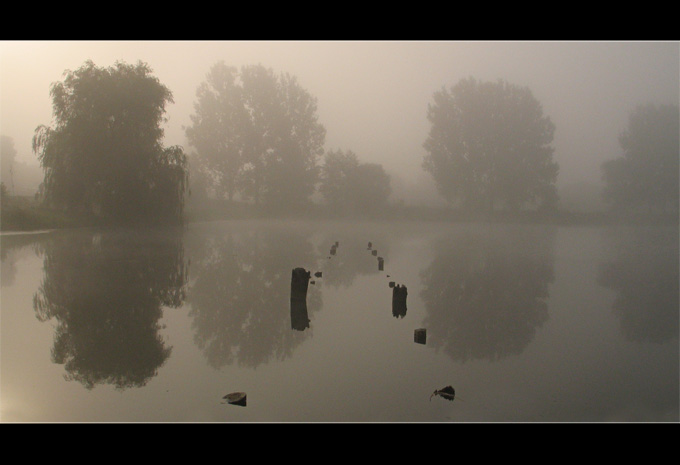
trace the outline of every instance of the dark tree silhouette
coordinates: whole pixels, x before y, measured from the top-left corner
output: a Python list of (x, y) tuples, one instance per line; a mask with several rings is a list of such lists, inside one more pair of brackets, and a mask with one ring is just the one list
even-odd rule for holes
[(97, 68), (92, 61), (88, 61), (76, 71), (68, 71), (64, 80), (53, 84), (51, 90), (56, 127), (37, 126), (33, 140), (33, 149), (38, 155), (45, 174), (42, 191), (45, 201), (52, 206), (99, 216), (116, 222), (134, 222), (144, 220), (180, 221), (182, 217), (187, 180), (186, 158), (181, 147), (176, 146), (164, 148), (162, 144), (165, 107), (168, 102), (173, 102), (171, 92), (152, 75), (149, 66), (141, 62), (134, 66), (119, 62), (108, 68)]
[(557, 200), (555, 184), (559, 167), (553, 160), (553, 149), (551, 145), (555, 126), (548, 117), (543, 115), (542, 108), (529, 89), (504, 82), (482, 82), (470, 78), (462, 80), (449, 90), (443, 89), (435, 93), (433, 103), (429, 104), (427, 116), (432, 126), (424, 146), (427, 152), (423, 164), (424, 169), (432, 175), (440, 193), (448, 202), (479, 210), (492, 210), (499, 204), (509, 209), (533, 206), (554, 206)]
[(453, 359), (462, 362), (478, 359), (493, 361), (521, 353), (532, 340), (536, 330), (548, 320), (548, 286), (554, 280), (553, 263), (553, 251), (554, 235), (552, 231), (538, 228), (515, 230), (509, 229), (485, 233), (462, 232), (442, 239), (436, 246), (434, 262), (421, 274), (423, 285), (421, 297), (426, 306), (427, 314), (424, 324), (428, 332), (428, 345), (441, 349)]
[(57, 324), (52, 359), (55, 363), (64, 364), (68, 379), (78, 381), (90, 390), (98, 384), (112, 384), (118, 389), (144, 386), (156, 373), (170, 355), (171, 349), (167, 347), (159, 333), (163, 307), (177, 308), (184, 303), (189, 266), (185, 263), (181, 232), (152, 231), (138, 232), (120, 230), (106, 233), (75, 232), (53, 233), (45, 246), (43, 282), (34, 297), (34, 308), (39, 321), (55, 319)]
[(679, 192), (680, 148), (679, 109), (678, 105), (665, 105), (657, 106), (650, 104), (637, 106), (630, 116), (628, 126), (618, 139), (624, 152), (621, 157), (602, 163), (602, 177), (605, 183), (603, 194), (604, 199), (612, 209), (633, 211), (639, 208), (649, 211), (671, 212), (677, 214), (678, 210)]
[(323, 153), (325, 129), (317, 120), (316, 99), (300, 86), (296, 78), (286, 74), (275, 75), (273, 71), (260, 65), (242, 67), (240, 72), (220, 62), (212, 67), (205, 82), (199, 86), (192, 123), (186, 130), (188, 140), (197, 150), (198, 159), (211, 174), (216, 195), (230, 199), (237, 194), (256, 203), (278, 208), (292, 208), (305, 204), (314, 191), (318, 176), (318, 159)]

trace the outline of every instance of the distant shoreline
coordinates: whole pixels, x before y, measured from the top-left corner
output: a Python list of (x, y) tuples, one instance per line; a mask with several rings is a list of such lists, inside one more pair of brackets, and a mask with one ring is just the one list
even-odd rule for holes
[[(315, 205), (305, 211), (280, 213), (272, 213), (245, 207), (241, 205), (229, 210), (197, 209), (193, 208), (185, 211), (183, 225), (205, 222), (237, 220), (265, 220), (269, 219), (284, 220), (333, 221), (377, 221), (392, 222), (397, 221), (435, 223), (496, 223), (541, 224), (560, 226), (588, 226), (627, 224), (633, 225), (640, 224), (678, 224), (678, 215), (659, 215), (639, 214), (635, 215), (612, 214), (605, 212), (572, 212), (568, 211), (546, 212), (526, 211), (514, 213), (503, 211), (495, 211), (491, 213), (470, 212), (438, 207), (393, 207), (371, 214), (344, 215), (335, 213), (324, 206)], [(90, 216), (69, 216), (61, 212), (38, 207), (23, 207), (12, 211), (3, 210), (0, 220), (0, 231), (3, 235), (29, 233), (34, 234), (48, 232), (53, 230), (89, 227), (104, 228), (121, 226), (134, 227), (165, 226), (158, 223), (147, 223), (115, 225)]]

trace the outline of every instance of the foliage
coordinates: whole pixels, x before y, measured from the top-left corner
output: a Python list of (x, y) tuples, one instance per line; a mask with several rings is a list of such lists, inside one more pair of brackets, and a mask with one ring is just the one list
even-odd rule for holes
[(387, 204), (387, 200), (391, 192), (390, 178), (380, 164), (360, 163), (355, 153), (351, 151), (344, 152), (340, 150), (332, 151), (326, 153), (324, 163), (321, 170), (321, 183), (319, 189), (328, 204), (337, 211), (346, 213), (357, 212), (373, 212)]
[(171, 92), (152, 75), (149, 66), (141, 62), (133, 66), (119, 62), (108, 68), (97, 68), (92, 61), (88, 61), (76, 71), (68, 71), (63, 82), (53, 83), (51, 90), (56, 127), (37, 126), (33, 140), (33, 149), (38, 155), (45, 174), (42, 192), (47, 204), (73, 212), (92, 212), (101, 217), (118, 222), (132, 222), (149, 219), (181, 221), (188, 180), (186, 158), (181, 147), (163, 147), (161, 142), (164, 132), (160, 125), (165, 121), (165, 105), (173, 101)]
[(612, 209), (627, 210), (643, 207), (653, 210), (677, 212), (679, 192), (678, 187), (678, 179), (680, 151), (679, 146), (679, 110), (677, 105), (658, 105), (648, 104), (639, 106), (630, 114), (628, 128), (621, 134), (619, 141), (624, 153), (621, 157), (602, 163), (602, 176), (605, 183), (603, 198)]
[(354, 186), (356, 190), (356, 208), (361, 211), (370, 212), (374, 212), (387, 205), (388, 198), (391, 192), (390, 182), (390, 178), (381, 165), (373, 163), (363, 163), (356, 169)]
[(242, 67), (240, 71), (219, 61), (211, 69), (203, 83), (198, 87), (191, 127), (186, 128), (187, 140), (196, 149), (199, 160), (212, 177), (216, 196), (231, 199), (238, 194), (243, 198), (275, 207), (288, 207), (303, 204), (314, 191), (318, 176), (317, 160), (323, 153), (325, 129), (317, 120), (316, 99), (301, 87), (295, 78), (287, 74), (275, 75), (273, 71), (260, 65)]
[(8, 190), (13, 184), (13, 168), (17, 153), (14, 146), (14, 140), (10, 137), (3, 135), (0, 138), (0, 181), (4, 183), (5, 186)]
[(0, 182), (0, 205), (1, 205), (9, 200), (10, 196), (8, 191), (4, 183), (5, 182)]
[(498, 202), (512, 210), (531, 205), (553, 206), (557, 200), (555, 184), (559, 166), (552, 160), (554, 126), (528, 88), (510, 84), (500, 80), (496, 82), (482, 82), (471, 78), (462, 80), (449, 90), (443, 89), (434, 94), (434, 102), (429, 104), (427, 116), (432, 126), (424, 146), (427, 152), (422, 166), (433, 176), (440, 194), (450, 203), (459, 203), (471, 209), (493, 209)]
[(321, 183), (318, 189), (328, 204), (335, 208), (342, 208), (354, 205), (352, 182), (352, 176), (358, 168), (360, 163), (355, 153), (351, 151), (344, 152), (331, 150), (326, 153), (324, 159), (324, 164), (321, 169)]
[(226, 195), (230, 200), (236, 192), (236, 184), (244, 156), (242, 142), (239, 132), (245, 121), (245, 110), (241, 102), (241, 90), (237, 82), (238, 73), (235, 67), (226, 66), (223, 62), (219, 62), (208, 72), (205, 82), (201, 83), (196, 92), (197, 100), (194, 105), (195, 114), (190, 116), (193, 126), (186, 128), (187, 140), (195, 148), (201, 158), (203, 168), (218, 177), (215, 183), (218, 198)]

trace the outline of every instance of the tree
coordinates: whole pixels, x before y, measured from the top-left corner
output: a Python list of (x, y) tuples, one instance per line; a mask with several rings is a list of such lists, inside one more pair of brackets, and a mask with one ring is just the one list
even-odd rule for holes
[(0, 206), (2, 206), (9, 198), (9, 192), (4, 183), (5, 182), (0, 182)]
[(225, 65), (224, 62), (219, 62), (210, 69), (205, 82), (201, 83), (196, 92), (197, 100), (194, 104), (195, 113), (189, 117), (194, 125), (185, 129), (188, 141), (197, 151), (197, 157), (206, 172), (217, 178), (212, 188), (216, 190), (216, 197), (227, 197), (230, 201), (236, 192), (238, 178), (243, 162), (244, 153), (242, 131), (246, 116), (245, 109), (242, 103), (241, 89), (237, 82), (238, 73), (236, 68)]
[(8, 136), (2, 135), (0, 138), (0, 180), (8, 189), (13, 187), (14, 183), (13, 177), (14, 171), (15, 160), (17, 153), (14, 146), (14, 140)]
[(56, 124), (54, 128), (43, 125), (37, 127), (33, 140), (33, 149), (38, 155), (45, 174), (42, 191), (48, 204), (69, 211), (92, 214), (118, 222), (134, 222), (147, 219), (181, 221), (188, 178), (185, 154), (180, 146), (163, 147), (162, 140), (164, 132), (160, 125), (164, 122), (165, 106), (173, 101), (172, 92), (151, 75), (152, 70), (144, 63), (130, 65), (120, 62), (109, 68), (98, 68), (90, 60), (77, 70), (66, 72), (64, 81), (54, 83), (50, 90)]
[(628, 127), (618, 139), (624, 153), (621, 157), (604, 162), (601, 167), (604, 184), (603, 198), (612, 209), (620, 210), (625, 209), (630, 210), (642, 207), (653, 210), (677, 212), (679, 192), (678, 187), (678, 177), (680, 152), (679, 145), (679, 110), (677, 105), (658, 105), (648, 104), (637, 106), (630, 115)]
[(374, 212), (387, 205), (387, 201), (391, 191), (390, 178), (381, 165), (369, 163), (361, 163), (354, 152), (337, 150), (327, 152), (324, 158), (324, 164), (321, 169), (321, 183), (319, 189), (328, 204), (333, 207), (336, 211), (345, 213), (358, 212)]
[(214, 175), (217, 194), (231, 199), (236, 193), (258, 204), (262, 203), (275, 207), (297, 206), (305, 202), (314, 191), (318, 176), (318, 159), (323, 153), (325, 129), (318, 121), (316, 99), (300, 86), (296, 78), (287, 74), (275, 75), (273, 71), (260, 65), (242, 67), (240, 72), (220, 61), (210, 69), (206, 81), (198, 87), (192, 126), (185, 130), (188, 140), (197, 150), (198, 156)]
[(505, 208), (516, 209), (531, 205), (552, 206), (558, 201), (555, 184), (559, 166), (552, 160), (554, 126), (549, 117), (543, 115), (542, 107), (528, 88), (510, 84), (500, 80), (496, 82), (483, 82), (471, 78), (462, 80), (448, 91), (444, 88), (434, 94), (434, 102), (428, 105), (427, 117), (432, 126), (424, 146), (427, 152), (422, 167), (433, 176), (439, 192), (451, 204), (458, 203), (468, 208), (493, 210), (500, 201)]
[(325, 200), (335, 210), (347, 211), (354, 208), (353, 177), (360, 164), (360, 163), (355, 153), (351, 151), (343, 152), (340, 150), (335, 151), (331, 150), (326, 153), (324, 157), (324, 164), (321, 169), (321, 182), (319, 189)]
[(355, 176), (354, 188), (356, 193), (356, 210), (366, 212), (376, 212), (387, 205), (389, 196), (391, 194), (390, 177), (380, 164), (372, 163), (361, 163), (356, 171)]

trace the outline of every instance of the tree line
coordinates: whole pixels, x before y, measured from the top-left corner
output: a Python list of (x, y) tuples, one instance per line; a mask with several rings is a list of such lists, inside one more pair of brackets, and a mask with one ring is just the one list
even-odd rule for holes
[[(317, 193), (336, 214), (372, 213), (386, 207), (391, 192), (390, 177), (381, 164), (364, 163), (352, 150), (324, 150), (326, 130), (317, 118), (317, 99), (304, 89), (294, 76), (254, 64), (237, 68), (218, 61), (198, 87), (190, 126), (184, 128), (190, 152), (179, 146), (163, 147), (166, 105), (173, 102), (172, 92), (157, 79), (148, 65), (139, 61), (135, 66), (120, 62), (103, 69), (88, 61), (76, 71), (67, 71), (64, 80), (51, 86), (55, 127), (37, 126), (32, 146), (45, 173), (38, 195), (46, 205), (66, 211), (89, 214), (119, 223), (146, 221), (181, 222), (188, 194), (199, 200), (211, 198), (228, 203), (238, 200), (269, 211), (292, 211), (308, 206)], [(435, 92), (426, 112), (431, 127), (424, 145), (423, 169), (430, 174), (441, 196), (454, 208), (473, 211), (555, 209), (559, 201), (556, 188), (559, 166), (554, 160), (553, 138), (555, 127), (530, 89), (499, 80), (490, 83), (468, 78)], [(678, 105), (639, 106), (631, 115), (629, 126), (620, 137), (622, 157), (603, 163), (604, 198), (613, 209), (645, 208), (678, 211)]]

